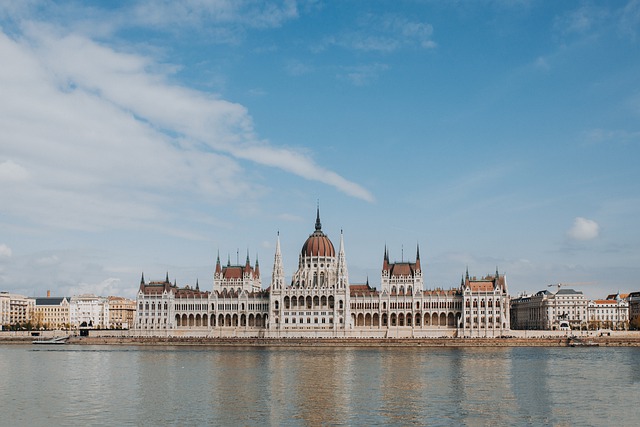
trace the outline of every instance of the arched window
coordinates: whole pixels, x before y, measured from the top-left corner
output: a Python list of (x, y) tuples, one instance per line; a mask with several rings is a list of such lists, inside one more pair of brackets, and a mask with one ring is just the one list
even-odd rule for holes
[(344, 308), (343, 305), (344, 305), (342, 300), (340, 298), (339, 303), (339, 309), (343, 309)]
[(277, 311), (279, 308), (279, 301), (277, 300), (274, 301), (274, 306)]

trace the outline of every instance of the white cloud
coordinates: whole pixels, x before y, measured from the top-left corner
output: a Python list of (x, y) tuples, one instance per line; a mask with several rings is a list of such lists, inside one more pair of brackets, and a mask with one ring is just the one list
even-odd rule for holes
[(590, 240), (594, 239), (598, 237), (600, 228), (597, 222), (585, 218), (577, 217), (574, 221), (572, 228), (567, 232), (568, 237), (574, 240), (578, 240), (583, 241)]
[(27, 180), (29, 175), (26, 169), (20, 165), (15, 163), (11, 159), (0, 163), (0, 182), (14, 182), (23, 181)]
[(306, 179), (322, 182), (352, 196), (371, 201), (373, 197), (366, 189), (319, 165), (310, 157), (296, 150), (277, 147), (255, 136), (251, 117), (242, 105), (224, 100), (214, 94), (193, 90), (170, 82), (172, 67), (159, 64), (149, 57), (121, 52), (82, 36), (36, 23), (25, 23), (23, 33), (15, 40), (0, 31), (0, 47), (4, 60), (0, 73), (0, 126), (3, 130), (0, 141), (5, 159), (0, 165), (0, 181), (12, 180), (15, 185), (0, 187), (0, 196), (3, 201), (0, 211), (38, 223), (74, 229), (93, 230), (113, 226), (148, 226), (157, 222), (165, 222), (178, 213), (166, 209), (168, 202), (177, 208), (191, 196), (221, 203), (232, 198), (254, 197), (258, 185), (249, 179), (240, 163), (247, 160), (262, 165), (279, 168)]
[(5, 244), (0, 244), (0, 258), (6, 257), (7, 258), (12, 256), (12, 252), (13, 253), (11, 248)]

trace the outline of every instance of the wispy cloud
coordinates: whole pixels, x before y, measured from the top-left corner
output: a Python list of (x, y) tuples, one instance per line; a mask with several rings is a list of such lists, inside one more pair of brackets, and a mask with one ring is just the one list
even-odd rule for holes
[(390, 53), (399, 49), (408, 47), (430, 49), (437, 47), (436, 42), (432, 40), (433, 28), (431, 24), (410, 20), (400, 15), (388, 14), (380, 16), (368, 14), (361, 17), (356, 23), (356, 28), (352, 30), (346, 30), (336, 35), (326, 37), (315, 50), (324, 50), (331, 46), (336, 46), (349, 49), (370, 52)]
[(598, 128), (592, 129), (584, 133), (584, 136), (587, 141), (593, 143), (636, 143), (640, 142), (640, 131), (612, 130)]
[(338, 73), (338, 78), (350, 81), (353, 84), (357, 86), (366, 86), (377, 80), (381, 73), (382, 73), (389, 68), (386, 64), (376, 64), (342, 67), (340, 73)]
[(349, 195), (370, 201), (374, 197), (363, 187), (320, 165), (302, 151), (275, 146), (255, 134), (251, 117), (244, 106), (222, 99), (218, 95), (190, 89), (171, 83), (171, 69), (146, 56), (122, 52), (78, 34), (69, 34), (53, 27), (27, 21), (20, 36), (14, 39), (0, 32), (0, 46), (4, 59), (0, 72), (0, 118), (2, 154), (0, 158), (0, 181), (12, 181), (15, 185), (0, 187), (5, 213), (57, 226), (81, 229), (95, 229), (116, 224), (130, 226), (169, 219), (169, 214), (163, 206), (170, 201), (179, 202), (180, 194), (190, 194), (221, 202), (230, 198), (241, 198), (252, 193), (255, 184), (246, 177), (241, 162), (247, 160), (260, 165), (279, 168), (306, 179), (325, 183)]

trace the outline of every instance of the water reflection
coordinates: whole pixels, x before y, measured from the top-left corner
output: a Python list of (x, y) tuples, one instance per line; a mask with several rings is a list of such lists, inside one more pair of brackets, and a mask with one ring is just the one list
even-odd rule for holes
[(400, 425), (635, 425), (634, 410), (640, 390), (640, 349), (634, 348), (339, 348), (262, 348), (65, 346), (60, 349), (35, 351), (29, 346), (0, 346), (0, 409), (4, 420), (10, 420), (13, 425)]

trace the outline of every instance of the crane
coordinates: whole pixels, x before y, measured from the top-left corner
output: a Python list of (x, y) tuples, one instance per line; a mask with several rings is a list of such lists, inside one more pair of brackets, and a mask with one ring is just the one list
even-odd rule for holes
[(597, 283), (592, 281), (590, 282), (571, 282), (552, 284), (548, 284), (547, 287), (557, 287), (557, 288), (559, 291), (561, 287), (564, 287), (568, 285), (591, 285)]

